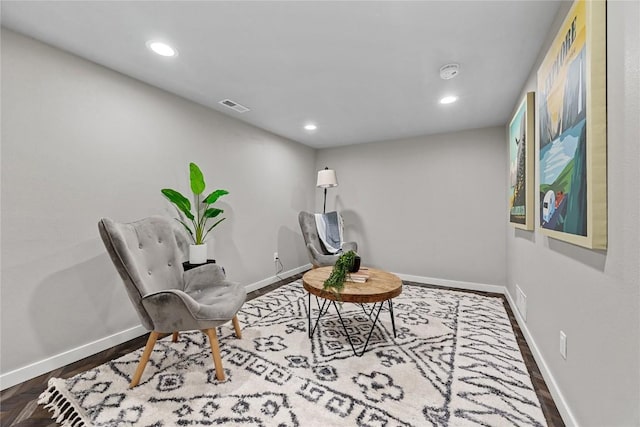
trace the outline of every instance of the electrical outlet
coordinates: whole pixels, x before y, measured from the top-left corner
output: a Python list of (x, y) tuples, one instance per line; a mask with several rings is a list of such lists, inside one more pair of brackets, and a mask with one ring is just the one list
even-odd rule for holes
[(566, 360), (567, 356), (567, 339), (566, 334), (562, 331), (560, 331), (560, 353), (562, 357)]
[(526, 295), (525, 295), (520, 287), (516, 284), (516, 306), (520, 314), (524, 321), (526, 321), (527, 305), (526, 299), (527, 299)]
[(274, 262), (278, 261), (279, 259), (279, 257), (278, 252), (274, 252), (274, 256), (273, 258)]

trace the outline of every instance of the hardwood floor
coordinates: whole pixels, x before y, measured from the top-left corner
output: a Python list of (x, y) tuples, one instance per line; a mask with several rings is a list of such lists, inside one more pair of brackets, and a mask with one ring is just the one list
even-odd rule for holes
[[(134, 351), (144, 346), (149, 334), (144, 335), (99, 353), (12, 387), (0, 393), (0, 426), (25, 426), (52, 427), (58, 426), (51, 418), (51, 414), (37, 403), (38, 396), (44, 390), (49, 379), (53, 377), (68, 378)], [(511, 321), (517, 340), (543, 411), (544, 415), (549, 426), (557, 427), (565, 426), (521, 331), (504, 295), (475, 291), (460, 290), (487, 296), (492, 296), (501, 298)], [(248, 294), (248, 300), (265, 294), (287, 283), (301, 278), (303, 274), (299, 274)], [(440, 287), (409, 282), (404, 283), (436, 288)]]

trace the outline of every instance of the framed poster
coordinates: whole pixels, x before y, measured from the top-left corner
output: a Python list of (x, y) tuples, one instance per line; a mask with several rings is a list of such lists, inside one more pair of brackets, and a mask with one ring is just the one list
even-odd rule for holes
[(534, 92), (529, 92), (522, 101), (510, 123), (508, 131), (510, 163), (509, 168), (509, 222), (516, 227), (533, 231), (534, 225), (534, 144), (535, 140), (534, 135)]
[(539, 224), (542, 232), (554, 238), (592, 249), (606, 249), (607, 240), (606, 173), (606, 3), (602, 0), (576, 0), (573, 4), (545, 57), (537, 73), (538, 123), (538, 177), (540, 208)]

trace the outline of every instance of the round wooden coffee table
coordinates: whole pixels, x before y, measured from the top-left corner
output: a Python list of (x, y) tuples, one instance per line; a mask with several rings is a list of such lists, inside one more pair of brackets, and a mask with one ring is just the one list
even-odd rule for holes
[[(368, 271), (370, 276), (366, 282), (360, 283), (346, 281), (343, 290), (338, 294), (323, 288), (324, 282), (330, 275), (333, 267), (329, 266), (311, 270), (303, 275), (303, 287), (308, 292), (309, 298), (308, 310), (309, 338), (311, 338), (323, 315), (327, 313), (329, 307), (333, 305), (355, 355), (360, 357), (365, 352), (370, 338), (374, 330), (384, 303), (388, 303), (392, 323), (394, 338), (396, 335), (392, 299), (402, 293), (402, 282), (396, 275), (377, 269), (362, 267), (360, 272)], [(335, 302), (366, 304), (364, 303), (373, 303), (373, 307), (368, 312), (363, 305), (364, 312), (373, 322), (365, 343), (360, 352), (356, 351), (348, 329), (344, 323), (340, 312)], [(315, 296), (319, 311), (317, 319), (312, 329), (311, 314), (311, 294)]]

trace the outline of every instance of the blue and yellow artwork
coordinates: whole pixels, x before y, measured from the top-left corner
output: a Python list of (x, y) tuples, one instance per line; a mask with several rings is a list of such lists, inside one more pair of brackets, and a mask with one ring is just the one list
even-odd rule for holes
[(538, 172), (539, 224), (541, 231), (548, 236), (592, 249), (605, 249), (607, 245), (607, 210), (606, 51), (606, 2), (602, 0), (575, 0), (540, 66), (537, 76), (538, 118)]
[(588, 224), (587, 211), (587, 131), (586, 124), (587, 112), (586, 91), (587, 85), (586, 56), (585, 7), (584, 1), (578, 1), (571, 10), (570, 19), (566, 20), (560, 32), (562, 36), (556, 39), (538, 72), (539, 120), (539, 178), (540, 224), (542, 228), (583, 236), (587, 235)]

